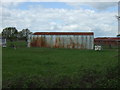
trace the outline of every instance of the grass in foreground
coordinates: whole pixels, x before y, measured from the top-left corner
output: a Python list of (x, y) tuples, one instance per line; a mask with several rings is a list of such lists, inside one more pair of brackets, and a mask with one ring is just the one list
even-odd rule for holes
[(88, 50), (68, 49), (62, 49), (42, 48), (18, 48), (15, 50), (12, 48), (3, 48), (3, 75), (3, 87), (27, 87), (52, 88), (56, 87), (69, 88), (73, 88), (77, 87), (80, 88), (99, 87), (117, 87), (117, 79), (118, 79), (117, 75), (118, 51), (114, 49), (112, 50), (106, 50), (100, 51)]

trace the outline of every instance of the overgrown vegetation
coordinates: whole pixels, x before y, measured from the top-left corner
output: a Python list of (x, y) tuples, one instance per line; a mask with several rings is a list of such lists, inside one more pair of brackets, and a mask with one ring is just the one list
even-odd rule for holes
[(48, 76), (47, 77), (38, 75), (24, 75), (17, 77), (12, 78), (7, 80), (3, 82), (3, 88), (120, 88), (119, 85), (118, 80), (120, 80), (120, 78), (118, 76), (118, 67), (113, 67), (115, 68), (110, 68), (110, 72), (108, 69), (104, 75), (100, 74), (101, 73), (95, 70), (87, 69), (82, 71), (82, 73), (79, 73), (78, 71), (77, 75), (70, 76), (66, 75), (51, 75), (51, 74)]
[(32, 48), (20, 47), (21, 45), (25, 45), (24, 41), (18, 44), (16, 41), (17, 49), (10, 48), (8, 47), (3, 49), (2, 55), (3, 61), (2, 60), (3, 66), (3, 88), (119, 88), (118, 82), (119, 78), (120, 80), (118, 72), (119, 68), (118, 61), (118, 50), (116, 49), (105, 49), (101, 51), (87, 50), (70, 49), (46, 48)]

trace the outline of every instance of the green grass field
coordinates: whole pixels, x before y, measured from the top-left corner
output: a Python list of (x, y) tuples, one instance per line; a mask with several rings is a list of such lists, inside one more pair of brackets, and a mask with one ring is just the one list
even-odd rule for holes
[[(2, 49), (2, 58), (3, 78), (3, 87), (30, 87), (32, 84), (32, 87), (49, 88), (60, 87), (65, 88), (63, 87), (72, 88), (77, 87), (79, 88), (84, 87), (82, 88), (97, 87), (117, 87), (116, 75), (117, 75), (116, 69), (118, 62), (118, 50), (116, 49), (108, 49), (100, 51), (88, 50), (68, 49), (48, 48), (36, 48), (18, 47), (16, 50), (12, 48), (8, 47)], [(23, 80), (23, 82), (17, 82), (20, 81)], [(113, 78), (108, 78), (108, 77), (112, 77)], [(32, 83), (36, 83), (35, 85)]]

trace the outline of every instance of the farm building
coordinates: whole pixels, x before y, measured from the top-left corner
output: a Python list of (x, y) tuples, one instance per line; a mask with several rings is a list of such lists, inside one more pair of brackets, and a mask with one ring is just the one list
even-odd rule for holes
[(0, 37), (0, 46), (5, 47), (6, 47), (6, 38), (4, 38)]
[(120, 43), (120, 37), (99, 37), (94, 39), (94, 44), (97, 45), (105, 45), (114, 46), (118, 46)]
[(94, 33), (92, 32), (37, 32), (35, 33), (31, 34), (33, 35), (29, 35), (28, 40), (28, 47), (43, 47), (58, 48), (70, 48), (85, 49), (93, 49), (94, 47)]

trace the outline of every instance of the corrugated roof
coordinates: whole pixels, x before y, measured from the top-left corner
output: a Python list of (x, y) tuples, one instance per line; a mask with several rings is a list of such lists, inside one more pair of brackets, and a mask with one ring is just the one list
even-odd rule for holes
[(33, 33), (33, 35), (94, 35), (94, 33), (92, 32), (37, 32)]

